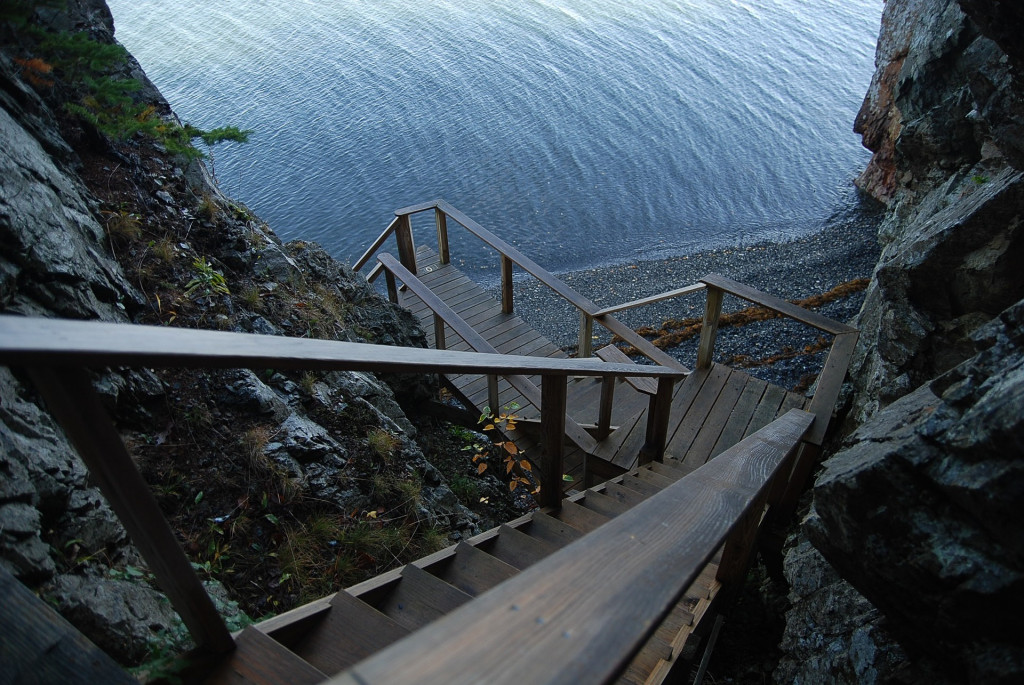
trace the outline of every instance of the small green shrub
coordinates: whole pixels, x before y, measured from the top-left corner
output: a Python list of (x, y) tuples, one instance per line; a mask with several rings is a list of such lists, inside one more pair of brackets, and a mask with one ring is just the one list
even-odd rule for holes
[(230, 292), (223, 274), (213, 269), (205, 257), (196, 257), (193, 261), (193, 278), (185, 285), (185, 295), (195, 300), (206, 298), (211, 298), (216, 295), (228, 295)]

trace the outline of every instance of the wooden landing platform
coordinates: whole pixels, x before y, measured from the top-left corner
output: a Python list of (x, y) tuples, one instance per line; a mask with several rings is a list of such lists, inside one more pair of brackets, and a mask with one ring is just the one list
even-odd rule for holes
[[(711, 368), (693, 372), (674, 389), (665, 459), (689, 472), (793, 408), (805, 409), (808, 399), (725, 366), (715, 363)], [(436, 252), (423, 246), (416, 251), (420, 280), (501, 353), (565, 358), (566, 354), (517, 315), (503, 313), (499, 302), (469, 277), (450, 264), (440, 264)], [(644, 442), (649, 397), (621, 381), (616, 384), (611, 423), (615, 430), (588, 455), (571, 441), (566, 440), (565, 471), (573, 480), (567, 489), (603, 481), (636, 467), (638, 454)], [(567, 404), (569, 417), (586, 427), (597, 423), (601, 394), (601, 381), (583, 377), (569, 382)], [(539, 439), (529, 420), (538, 418), (540, 411), (504, 380), (499, 378), (499, 406), (491, 410), (518, 403), (517, 415), (525, 419), (515, 433), (509, 435), (527, 455), (536, 450)], [(449, 389), (465, 406), (481, 413), (489, 402), (486, 376), (454, 375), (444, 378)], [(417, 297), (406, 290), (399, 293), (400, 303), (419, 317), (431, 347), (435, 345), (433, 312)], [(470, 346), (446, 325), (445, 340), (447, 349), (468, 350)], [(539, 386), (539, 376), (529, 379)]]

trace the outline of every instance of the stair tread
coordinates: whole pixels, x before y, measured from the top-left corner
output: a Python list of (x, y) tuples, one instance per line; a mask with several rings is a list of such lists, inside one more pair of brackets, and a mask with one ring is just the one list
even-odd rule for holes
[(203, 683), (251, 684), (268, 685), (279, 683), (310, 684), (323, 682), (327, 678), (325, 674), (282, 645), (252, 626), (248, 626), (235, 638), (236, 649), (224, 657), (215, 669), (208, 673)]
[(630, 508), (646, 499), (648, 495), (628, 486), (617, 483), (608, 483), (602, 493), (614, 499), (619, 502), (625, 504)]
[(639, 468), (636, 474), (636, 477), (657, 487), (663, 489), (673, 484), (677, 479), (666, 476), (647, 468)]
[(689, 473), (687, 470), (667, 460), (663, 462), (653, 461), (646, 465), (654, 472), (671, 478), (676, 481)]
[(459, 543), (453, 556), (440, 575), (441, 579), (471, 596), (476, 596), (504, 580), (517, 574), (518, 570), (505, 562), (463, 541)]
[(646, 496), (652, 496), (658, 493), (664, 488), (644, 480), (632, 474), (628, 474), (623, 477), (621, 484), (625, 487), (636, 491)]
[(414, 630), (448, 613), (472, 598), (470, 596), (415, 565), (409, 564), (403, 570), (400, 580), (377, 608), (401, 626)]
[(610, 518), (580, 504), (568, 500), (564, 500), (557, 514), (558, 519), (585, 533), (590, 532), (609, 520)]
[(343, 591), (336, 594), (330, 605), (330, 610), (319, 623), (312, 629), (295, 649), (297, 654), (329, 676), (345, 669), (408, 634), (409, 630), (365, 602)]
[(546, 541), (557, 547), (562, 547), (583, 536), (583, 532), (573, 527), (567, 523), (542, 512), (538, 512), (534, 515), (527, 531), (527, 535)]
[(612, 518), (630, 509), (631, 505), (613, 497), (594, 490), (588, 490), (585, 497), (581, 502), (587, 509), (595, 512), (607, 517)]
[(522, 570), (553, 553), (557, 547), (546, 541), (528, 535), (508, 525), (502, 525), (497, 536), (493, 540), (485, 551), (517, 569)]

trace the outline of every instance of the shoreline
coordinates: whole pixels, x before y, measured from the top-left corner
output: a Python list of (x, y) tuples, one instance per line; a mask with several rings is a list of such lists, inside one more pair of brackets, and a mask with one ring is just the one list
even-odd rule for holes
[[(778, 297), (790, 300), (823, 293), (842, 283), (871, 276), (879, 258), (878, 228), (882, 218), (882, 212), (858, 211), (837, 217), (817, 233), (782, 243), (767, 242), (746, 247), (724, 248), (686, 255), (555, 274), (571, 287), (600, 306), (610, 306), (646, 297), (694, 283), (705, 274), (718, 273)], [(515, 312), (561, 348), (574, 353), (578, 334), (578, 314), (572, 306), (530, 277), (515, 284)], [(758, 359), (770, 356), (786, 346), (800, 348), (818, 339), (818, 332), (789, 320), (777, 320), (720, 330), (716, 346), (716, 360), (740, 353)], [(630, 327), (659, 326), (667, 319), (701, 316), (704, 308), (704, 294), (699, 293), (615, 314), (617, 318)], [(787, 387), (794, 387), (798, 378), (824, 363), (824, 352), (750, 369), (751, 374)], [(820, 313), (843, 323), (857, 315), (864, 299), (861, 291), (821, 307)], [(665, 350), (684, 363), (692, 367), (696, 348), (696, 339)], [(601, 325), (595, 325), (594, 349), (611, 342), (611, 336)], [(725, 311), (743, 308), (748, 302), (726, 297)]]

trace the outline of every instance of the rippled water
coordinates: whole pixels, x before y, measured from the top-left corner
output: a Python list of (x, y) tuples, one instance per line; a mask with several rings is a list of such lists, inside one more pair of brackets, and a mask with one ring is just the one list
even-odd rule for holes
[(351, 260), (384, 228), (396, 208), (441, 196), (552, 269), (565, 270), (803, 235), (857, 202), (850, 183), (869, 158), (850, 128), (868, 84), (882, 3), (875, 0), (841, 2), (706, 0), (343, 1), (279, 0), (110, 0), (119, 38), (137, 58), (183, 119), (202, 127), (232, 124), (256, 130), (250, 143), (215, 149), (215, 171), (224, 191), (245, 201), (283, 237), (318, 241), (336, 256)]

